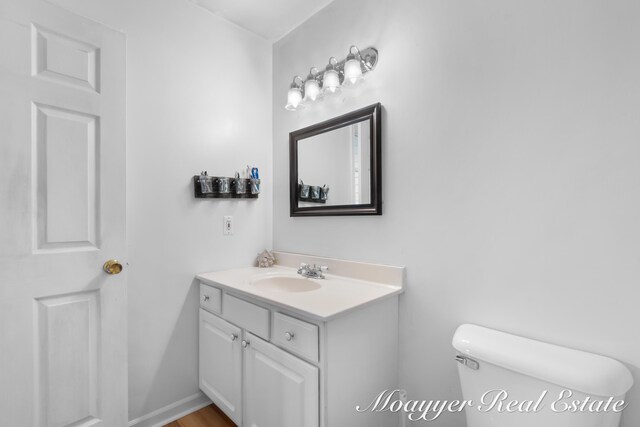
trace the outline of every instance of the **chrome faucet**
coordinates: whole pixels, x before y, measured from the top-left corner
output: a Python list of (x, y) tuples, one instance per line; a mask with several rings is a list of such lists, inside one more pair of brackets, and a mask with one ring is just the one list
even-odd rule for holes
[(318, 265), (314, 264), (312, 267), (305, 263), (301, 263), (297, 273), (305, 277), (311, 278), (322, 279), (326, 279), (323, 273), (327, 271), (329, 267), (322, 265)]

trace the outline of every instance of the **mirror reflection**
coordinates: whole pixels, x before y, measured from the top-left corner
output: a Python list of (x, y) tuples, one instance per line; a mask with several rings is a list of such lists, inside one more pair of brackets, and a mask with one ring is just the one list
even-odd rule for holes
[(371, 119), (359, 122), (306, 138), (298, 140), (298, 207), (353, 205), (371, 204), (371, 148), (370, 139)]

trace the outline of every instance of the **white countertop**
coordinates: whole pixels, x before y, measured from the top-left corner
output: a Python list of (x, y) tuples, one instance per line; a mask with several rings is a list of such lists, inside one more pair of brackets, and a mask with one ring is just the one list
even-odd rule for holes
[(289, 292), (259, 288), (249, 282), (258, 276), (281, 275), (303, 277), (296, 274), (296, 268), (281, 266), (276, 266), (269, 268), (249, 267), (198, 274), (196, 278), (202, 282), (215, 286), (240, 296), (244, 296), (289, 310), (314, 319), (324, 321), (387, 297), (397, 295), (403, 292), (402, 284), (388, 284), (329, 274), (325, 274), (326, 279), (308, 279), (322, 286), (318, 289), (306, 292)]

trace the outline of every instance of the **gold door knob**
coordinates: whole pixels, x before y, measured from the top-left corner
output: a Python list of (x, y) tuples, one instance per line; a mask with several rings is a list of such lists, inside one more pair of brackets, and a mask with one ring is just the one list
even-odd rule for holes
[(122, 270), (123, 269), (122, 265), (118, 260), (112, 259), (107, 261), (103, 264), (103, 269), (106, 273), (110, 274), (115, 275), (119, 274)]

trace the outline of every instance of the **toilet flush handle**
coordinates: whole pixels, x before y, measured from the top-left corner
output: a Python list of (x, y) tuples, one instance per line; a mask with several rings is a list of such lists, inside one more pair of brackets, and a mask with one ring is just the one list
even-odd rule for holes
[(473, 370), (478, 370), (479, 368), (479, 362), (475, 360), (465, 356), (461, 355), (456, 355), (455, 358), (457, 362), (462, 364)]

